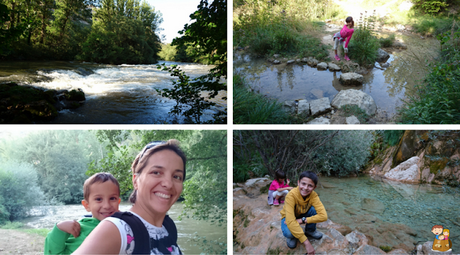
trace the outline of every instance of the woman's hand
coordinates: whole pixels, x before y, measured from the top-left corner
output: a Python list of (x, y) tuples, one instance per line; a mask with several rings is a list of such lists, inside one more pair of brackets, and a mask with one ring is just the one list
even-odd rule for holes
[(307, 252), (305, 253), (308, 255), (314, 255), (315, 253), (315, 251), (313, 247), (309, 241), (308, 240), (308, 239), (303, 243), (305, 247)]
[(77, 221), (73, 220), (68, 220), (70, 221), (63, 221), (58, 223), (57, 226), (61, 231), (68, 233), (74, 236), (75, 238), (79, 236), (80, 232), (80, 225)]

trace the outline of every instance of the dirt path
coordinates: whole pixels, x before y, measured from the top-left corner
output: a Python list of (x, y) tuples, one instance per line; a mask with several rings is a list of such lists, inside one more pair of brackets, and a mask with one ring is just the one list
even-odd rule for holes
[(41, 236), (37, 234), (31, 234), (11, 229), (0, 229), (0, 255), (7, 254), (43, 254), (45, 237)]

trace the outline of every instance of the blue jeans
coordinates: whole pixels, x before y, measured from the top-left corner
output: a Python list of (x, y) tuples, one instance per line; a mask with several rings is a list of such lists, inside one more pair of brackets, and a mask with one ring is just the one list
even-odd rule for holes
[[(295, 238), (287, 226), (285, 222), (285, 218), (284, 217), (281, 221), (281, 228), (283, 235), (287, 238), (291, 239)], [(297, 219), (299, 219), (303, 217), (310, 217), (316, 215), (317, 215), (315, 208), (312, 205), (309, 210), (304, 214), (300, 215)], [(310, 224), (306, 224), (305, 229), (306, 232), (314, 232), (316, 229), (316, 223), (308, 223)]]

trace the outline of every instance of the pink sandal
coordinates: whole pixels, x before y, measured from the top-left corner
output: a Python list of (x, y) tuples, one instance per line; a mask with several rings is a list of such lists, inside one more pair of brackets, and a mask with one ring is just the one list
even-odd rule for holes
[(346, 56), (343, 58), (347, 61), (351, 61), (350, 60), (348, 56)]
[(335, 59), (338, 61), (340, 61), (340, 59), (338, 55), (335, 55)]

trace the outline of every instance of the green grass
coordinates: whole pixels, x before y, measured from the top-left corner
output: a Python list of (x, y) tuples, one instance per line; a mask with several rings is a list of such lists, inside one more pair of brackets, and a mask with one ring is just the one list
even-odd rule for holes
[(349, 117), (353, 115), (358, 118), (358, 119), (362, 124), (367, 122), (369, 120), (370, 116), (366, 114), (366, 112), (362, 109), (360, 108), (356, 105), (343, 105), (339, 110), (339, 115), (345, 117)]
[(19, 229), (23, 227), (24, 225), (23, 223), (19, 222), (14, 222), (16, 221), (10, 222), (9, 221), (7, 222), (3, 225), (0, 226), (0, 228), (5, 229)]
[(237, 74), (234, 75), (233, 106), (233, 112), (234, 124), (269, 124), (290, 123), (291, 119), (288, 113), (283, 108), (282, 104), (277, 101), (251, 91), (248, 91), (248, 88), (245, 84), (244, 78)]
[(19, 229), (19, 231), (25, 232), (31, 234), (37, 234), (41, 236), (46, 237), (47, 235), (50, 231), (49, 229)]
[(383, 47), (391, 47), (393, 43), (395, 40), (395, 34), (392, 34), (387, 37), (383, 38), (379, 38), (379, 42), (382, 48)]

